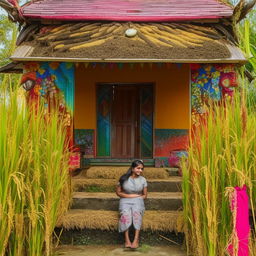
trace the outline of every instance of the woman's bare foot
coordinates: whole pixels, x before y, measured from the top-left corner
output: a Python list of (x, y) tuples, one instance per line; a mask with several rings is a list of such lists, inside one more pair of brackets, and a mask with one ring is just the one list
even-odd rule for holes
[(131, 244), (132, 246), (129, 236), (129, 229), (124, 232), (125, 238), (125, 248), (131, 248)]
[(131, 248), (132, 244), (130, 243), (125, 243), (125, 248)]
[(138, 241), (133, 241), (132, 245), (131, 243), (131, 247), (132, 249), (136, 249), (140, 246), (139, 245)]
[(139, 236), (140, 230), (135, 230), (135, 234), (134, 239), (131, 245), (131, 248), (134, 249), (138, 248), (139, 246)]

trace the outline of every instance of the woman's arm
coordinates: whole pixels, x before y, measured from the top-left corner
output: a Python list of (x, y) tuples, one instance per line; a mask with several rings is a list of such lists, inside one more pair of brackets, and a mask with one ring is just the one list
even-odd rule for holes
[(119, 196), (121, 198), (132, 198), (139, 197), (142, 195), (136, 194), (127, 194), (122, 191), (121, 186), (117, 186), (116, 191), (117, 196)]
[(144, 187), (142, 193), (143, 200), (144, 199), (148, 198), (147, 197), (147, 187)]

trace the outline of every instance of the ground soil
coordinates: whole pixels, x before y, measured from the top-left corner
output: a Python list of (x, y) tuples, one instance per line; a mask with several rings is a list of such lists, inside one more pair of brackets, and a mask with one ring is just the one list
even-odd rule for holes
[(139, 249), (133, 250), (129, 249), (125, 249), (119, 246), (113, 246), (115, 245), (109, 246), (63, 246), (59, 247), (56, 251), (56, 255), (62, 256), (60, 255), (75, 256), (98, 256), (102, 255), (107, 256), (138, 256), (142, 255), (153, 256), (185, 256), (186, 254), (187, 253), (178, 246), (161, 246), (153, 247), (146, 245), (143, 244)]
[[(74, 229), (70, 230), (57, 228), (56, 227), (55, 232), (58, 238), (60, 235), (60, 245), (120, 245), (124, 244), (124, 239), (123, 234), (116, 231), (106, 230), (78, 229)], [(147, 244), (151, 246), (163, 246), (178, 245), (182, 246), (184, 243), (184, 233), (167, 232), (157, 231), (159, 232), (145, 231), (142, 230), (140, 236), (140, 244)], [(133, 230), (130, 231), (131, 240), (133, 240)]]

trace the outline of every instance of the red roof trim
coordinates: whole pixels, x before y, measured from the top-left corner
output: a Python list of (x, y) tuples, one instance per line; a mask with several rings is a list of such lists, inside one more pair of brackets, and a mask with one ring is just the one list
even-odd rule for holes
[(157, 21), (161, 22), (176, 21), (186, 20), (207, 19), (217, 19), (221, 17), (219, 16), (192, 16), (186, 17), (182, 16), (170, 17), (156, 16), (152, 17), (142, 16), (144, 17), (132, 16), (117, 16), (113, 17), (93, 16), (76, 16), (72, 15), (58, 16), (55, 15), (51, 16), (30, 15), (26, 15), (26, 17), (37, 19), (44, 19), (65, 20), (77, 20), (75, 21), (81, 20), (96, 21), (94, 20), (105, 21), (103, 20), (110, 21), (139, 21), (137, 22), (144, 21), (153, 21), (157, 22)]
[(169, 21), (203, 19), (213, 19), (227, 17), (231, 17), (233, 13), (232, 7), (220, 2), (216, 0), (139, 0), (73, 0), (41, 0), (25, 4), (22, 8), (23, 17), (32, 18), (58, 20), (91, 20), (124, 21)]

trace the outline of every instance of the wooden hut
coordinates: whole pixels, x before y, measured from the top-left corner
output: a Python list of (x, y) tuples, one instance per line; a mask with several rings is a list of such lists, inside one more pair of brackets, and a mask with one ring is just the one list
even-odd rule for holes
[(22, 84), (31, 100), (43, 99), (47, 108), (57, 104), (60, 111), (64, 113), (74, 145), (78, 146), (82, 154), (82, 165), (95, 164), (124, 164), (135, 158), (144, 159), (147, 165), (168, 166), (170, 153), (179, 156), (185, 154), (193, 113), (203, 113), (205, 100), (209, 98), (220, 100), (223, 96), (232, 94), (232, 87), (236, 86), (235, 66), (245, 63), (246, 59), (237, 46), (237, 39), (233, 29), (235, 8), (219, 0), (130, 0), (75, 0), (71, 1), (46, 0), (32, 1), (20, 7), (13, 0), (5, 1), (5, 8), (9, 10), (10, 17), (24, 26), (17, 40), (18, 47), (11, 57), (13, 64), (2, 68), (0, 72), (18, 70), (23, 70)]

